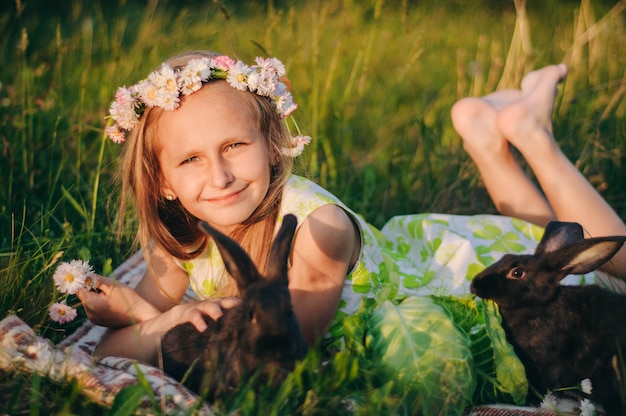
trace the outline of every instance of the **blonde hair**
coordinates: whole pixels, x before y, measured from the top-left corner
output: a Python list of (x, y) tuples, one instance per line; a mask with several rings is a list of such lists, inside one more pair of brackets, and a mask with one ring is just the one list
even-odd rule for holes
[[(122, 229), (128, 207), (132, 205), (138, 219), (136, 240), (144, 251), (153, 242), (161, 246), (174, 257), (185, 260), (196, 258), (205, 250), (209, 238), (196, 227), (200, 220), (188, 212), (178, 200), (168, 201), (161, 193), (163, 179), (158, 157), (158, 120), (164, 110), (158, 107), (151, 107), (146, 109), (138, 124), (131, 132), (125, 144), (121, 161), (120, 178), (122, 188), (119, 213), (120, 225)], [(292, 159), (282, 153), (281, 149), (290, 146), (290, 136), (283, 122), (277, 114), (275, 105), (270, 99), (248, 91), (236, 91), (251, 111), (261, 135), (265, 138), (271, 163), (269, 189), (264, 199), (251, 216), (236, 228), (230, 236), (245, 249), (260, 270), (265, 269), (281, 201), (283, 188), (292, 168)], [(192, 59), (218, 56), (210, 52), (195, 51), (178, 55), (166, 61), (174, 69), (184, 66)], [(212, 80), (207, 83), (226, 82), (222, 80)]]

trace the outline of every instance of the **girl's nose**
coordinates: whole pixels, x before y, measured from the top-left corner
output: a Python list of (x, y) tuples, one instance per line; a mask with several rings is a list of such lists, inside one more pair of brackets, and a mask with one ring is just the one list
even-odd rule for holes
[(234, 177), (231, 172), (227, 163), (223, 159), (219, 159), (211, 163), (208, 174), (209, 178), (209, 182), (211, 186), (218, 189), (222, 189), (226, 188), (234, 181)]

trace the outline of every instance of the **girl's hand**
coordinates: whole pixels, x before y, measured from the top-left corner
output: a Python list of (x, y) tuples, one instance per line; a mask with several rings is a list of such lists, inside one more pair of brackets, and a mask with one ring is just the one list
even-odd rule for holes
[(202, 332), (208, 328), (203, 318), (203, 314), (207, 315), (215, 320), (219, 319), (223, 314), (225, 309), (231, 308), (241, 303), (241, 299), (234, 297), (227, 297), (225, 298), (215, 298), (196, 302), (177, 305), (173, 308), (171, 313), (176, 315), (176, 319), (179, 323), (188, 322), (192, 323), (198, 331)]
[(109, 327), (118, 328), (145, 321), (161, 314), (154, 306), (137, 293), (134, 289), (129, 286), (112, 279), (98, 276), (98, 281), (96, 285), (96, 291), (92, 291), (85, 289), (78, 291), (77, 295), (81, 301), (88, 317), (94, 324)]

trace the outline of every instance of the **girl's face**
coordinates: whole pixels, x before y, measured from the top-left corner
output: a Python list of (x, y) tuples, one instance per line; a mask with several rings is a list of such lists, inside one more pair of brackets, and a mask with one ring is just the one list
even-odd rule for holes
[(159, 118), (157, 146), (160, 151), (158, 156), (164, 180), (163, 189), (159, 190), (164, 196), (171, 195), (179, 199), (182, 205), (193, 215), (227, 234), (249, 217), (262, 201), (269, 189), (270, 177), (269, 153), (265, 139), (258, 130), (256, 121), (249, 108), (238, 92), (224, 82), (216, 82), (206, 85), (200, 90), (181, 99), (181, 104), (175, 111), (164, 111)]

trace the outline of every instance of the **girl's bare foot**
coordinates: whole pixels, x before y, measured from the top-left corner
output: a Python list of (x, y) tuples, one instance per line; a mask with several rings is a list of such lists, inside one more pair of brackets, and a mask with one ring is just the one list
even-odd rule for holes
[(496, 121), (497, 115), (499, 110), (506, 107), (521, 97), (521, 90), (501, 90), (480, 98), (473, 97), (464, 98), (455, 103), (451, 111), (452, 122), (455, 129), (463, 139), (464, 148), (476, 163), (488, 159), (492, 160), (496, 156), (509, 153), (509, 144), (499, 130)]
[(538, 151), (545, 150), (546, 146), (554, 148), (556, 144), (552, 135), (552, 114), (558, 83), (563, 80), (567, 73), (567, 67), (562, 64), (545, 67), (527, 74), (522, 81), (520, 99), (499, 111), (496, 118), (498, 128), (502, 135), (524, 155), (534, 154)]

